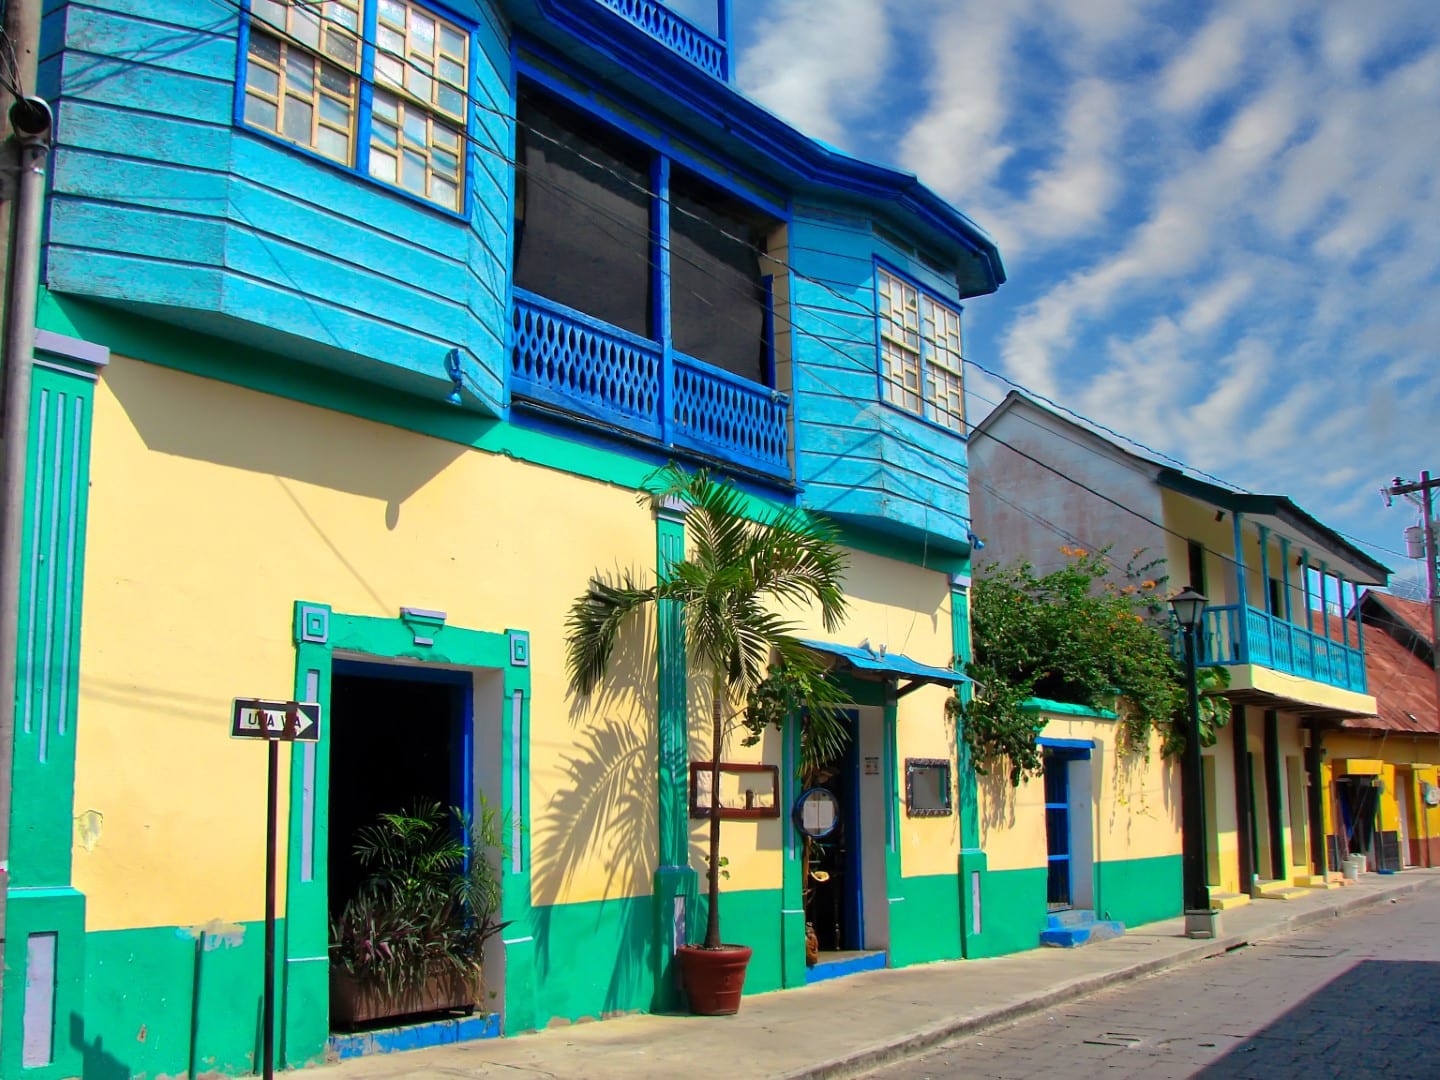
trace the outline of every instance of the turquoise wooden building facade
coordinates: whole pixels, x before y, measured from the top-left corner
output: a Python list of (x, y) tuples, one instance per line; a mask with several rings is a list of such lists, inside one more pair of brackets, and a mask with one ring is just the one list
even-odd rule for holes
[[(208, 905), (251, 851), (227, 848), (233, 822), (256, 810), (244, 784), (226, 805), (231, 763), (195, 733), (197, 757), (178, 760), (138, 720), (148, 707), (198, 722), (231, 696), (281, 692), (327, 698), (348, 662), (434, 662), (475, 670), (472, 728), (493, 724), (494, 793), (527, 824), (506, 867), (504, 966), (493, 973), (508, 1032), (567, 1018), (673, 1005), (668, 956), (674, 899), (694, 896), (687, 802), (687, 713), (678, 643), (663, 636), (643, 698), (655, 735), (644, 749), (648, 818), (626, 895), (568, 902), (572, 882), (540, 880), (567, 734), (554, 603), (538, 598), (549, 564), (530, 545), (593, 565), (674, 557), (684, 524), (661, 517), (641, 550), (586, 536), (610, 525), (566, 515), (619, 489), (624, 507), (652, 470), (670, 461), (718, 469), (767, 504), (803, 506), (837, 521), (878, 607), (931, 616), (939, 648), (864, 688), (884, 747), (887, 843), (879, 887), (890, 900), (939, 905), (940, 937), (894, 928), (882, 952), (891, 964), (961, 956), (967, 924), (956, 876), (979, 865), (974, 780), (954, 743), (924, 752), (954, 771), (956, 835), (911, 848), (901, 780), (906, 734), (896, 735), (899, 679), (939, 682), (968, 648), (969, 517), (960, 325), (962, 303), (1004, 283), (998, 250), (979, 228), (911, 176), (845, 155), (791, 127), (735, 90), (726, 0), (709, 31), (648, 0), (90, 0), (46, 3), (39, 88), (58, 112), (38, 318), (48, 361), (75, 401), (73, 457), (31, 451), (38, 492), (52, 479), (77, 495), (32, 528), (74, 539), (70, 601), (35, 616), (82, 644), (62, 659), (22, 658), (22, 694), (65, 681), (49, 751), (17, 755), (15, 832), (71, 839), (79, 865), (15, 848), (0, 1073), (36, 1077), (247, 1070), (255, 1064), (255, 1017), (226, 1003), (255, 1000), (260, 979), (254, 912), (216, 921)], [(326, 1051), (324, 808), (334, 778), (325, 744), (289, 762), (288, 849), (282, 934), (282, 1055), (292, 1066), (317, 1062)], [(805, 982), (800, 884), (791, 866), (756, 870), (734, 901), (758, 948), (750, 990)], [(268, 531), (269, 497), (321, 539), (343, 585), (304, 577), (303, 543)], [(30, 943), (39, 935), (58, 950), (52, 991), (27, 995)], [(249, 594), (295, 571), (283, 615), (262, 631)], [(205, 502), (240, 473), (273, 477), (266, 494), (237, 495), (231, 520)], [(537, 598), (509, 599), (473, 578), (534, 578)], [(189, 799), (145, 771), (152, 756), (177, 777), (207, 777)], [(145, 830), (169, 818), (184, 850), (145, 840)], [(413, 605), (455, 583), (448, 617)], [(407, 534), (416, 501), (440, 526)], [(577, 950), (599, 942), (600, 961), (580, 972)], [(382, 506), (373, 519), (340, 506), (353, 498)], [(918, 603), (899, 584), (918, 575), (927, 583)], [(182, 432), (187, 408), (212, 410)], [(860, 620), (848, 638), (881, 637)]]

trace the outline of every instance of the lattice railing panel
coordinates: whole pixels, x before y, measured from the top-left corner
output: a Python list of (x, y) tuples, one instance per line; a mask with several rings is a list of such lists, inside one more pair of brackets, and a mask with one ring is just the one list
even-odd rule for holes
[(601, 0), (599, 1), (716, 78), (726, 78), (726, 45), (698, 28), (657, 0)]
[(661, 355), (658, 346), (589, 323), (584, 317), (517, 291), (512, 314), (513, 340), (512, 363), (513, 392), (659, 439), (660, 435), (659, 396), (661, 381)]
[(788, 398), (772, 389), (678, 354), (675, 358), (670, 417), (674, 439), (694, 448), (730, 457), (768, 472), (784, 474), (788, 472), (787, 441)]

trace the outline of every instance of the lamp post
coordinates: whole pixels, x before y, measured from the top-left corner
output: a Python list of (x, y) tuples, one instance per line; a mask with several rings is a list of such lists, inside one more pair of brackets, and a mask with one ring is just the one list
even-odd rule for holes
[(1194, 938), (1215, 938), (1219, 932), (1219, 915), (1211, 906), (1207, 881), (1206, 828), (1203, 795), (1203, 781), (1200, 733), (1196, 638), (1204, 613), (1206, 598), (1191, 588), (1187, 588), (1169, 601), (1183, 637), (1187, 696), (1187, 720), (1182, 761), (1182, 795), (1183, 895), (1187, 936)]

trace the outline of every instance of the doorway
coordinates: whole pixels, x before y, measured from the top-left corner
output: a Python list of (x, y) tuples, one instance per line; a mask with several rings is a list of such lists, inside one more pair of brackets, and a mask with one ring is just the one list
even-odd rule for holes
[(327, 862), (329, 915), (334, 921), (361, 889), (367, 871), (354, 851), (357, 835), (385, 814), (425, 815), (433, 807), (442, 828), (457, 834), (462, 827), (452, 810), (468, 818), (473, 812), (473, 762), (472, 677), (470, 672), (336, 659), (333, 665), (330, 700), (330, 776)]
[(1072, 906), (1071, 828), (1068, 759), (1048, 752), (1044, 759), (1044, 789), (1047, 853), (1047, 906), (1050, 911), (1065, 910)]
[(1378, 793), (1373, 778), (1366, 776), (1340, 778), (1336, 783), (1346, 840), (1344, 845), (1346, 854), (1360, 854), (1366, 857), (1368, 870), (1378, 869), (1374, 846), (1376, 818), (1378, 807)]
[(886, 864), (889, 822), (887, 799), (892, 798), (887, 773), (892, 770), (893, 756), (885, 751), (883, 709), (864, 707), (848, 712), (850, 736), (843, 756), (820, 766), (803, 779), (803, 787), (828, 789), (836, 801), (836, 821), (833, 830), (823, 837), (801, 836), (804, 912), (822, 963), (834, 960), (838, 955), (888, 950), (888, 911)]

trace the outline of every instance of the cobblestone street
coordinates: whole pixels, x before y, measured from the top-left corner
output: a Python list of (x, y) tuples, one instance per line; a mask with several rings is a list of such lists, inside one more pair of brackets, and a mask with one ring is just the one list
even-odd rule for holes
[(1043, 1076), (1061, 1078), (1241, 1078), (1385, 1076), (1415, 1078), (1440, 1076), (1440, 894), (1428, 890), (1353, 916), (1318, 925), (1093, 996), (1003, 1028), (967, 1038), (869, 1075), (888, 1080), (965, 1077), (1011, 1080)]

